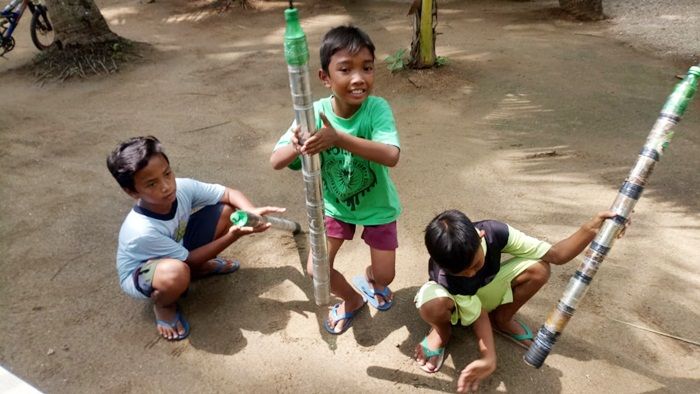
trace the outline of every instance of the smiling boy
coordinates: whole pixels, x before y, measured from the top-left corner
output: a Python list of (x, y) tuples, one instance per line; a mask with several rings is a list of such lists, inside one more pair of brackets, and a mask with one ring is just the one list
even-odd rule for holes
[[(366, 302), (381, 311), (387, 311), (393, 304), (393, 295), (388, 287), (395, 275), (395, 251), (398, 246), (396, 221), (402, 210), (396, 189), (389, 175), (389, 169), (398, 163), (400, 152), (398, 135), (392, 111), (385, 99), (371, 95), (374, 84), (374, 45), (366, 33), (354, 26), (340, 26), (332, 29), (324, 35), (320, 49), (321, 67), (319, 77), (324, 86), (333, 94), (314, 103), (317, 132), (300, 145), (300, 127), (294, 123), (276, 144), (270, 160), (274, 169), (290, 168), (299, 169), (301, 165), (300, 154), (320, 154), (322, 165), (321, 170), (329, 261), (331, 267), (330, 280), (331, 291), (344, 301), (333, 306), (323, 327), (331, 334), (341, 334), (349, 328), (356, 313)], [(352, 240), (357, 225), (363, 226), (362, 238), (369, 247), (371, 262), (363, 274), (352, 279), (352, 286), (334, 266), (335, 255), (346, 240)], [(307, 272), (312, 275), (312, 266), (310, 258), (307, 263)]]

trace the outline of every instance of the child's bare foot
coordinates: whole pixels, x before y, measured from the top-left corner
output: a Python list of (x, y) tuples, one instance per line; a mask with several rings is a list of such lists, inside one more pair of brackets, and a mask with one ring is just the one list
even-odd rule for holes
[(445, 347), (447, 343), (443, 341), (436, 330), (432, 329), (419, 345), (416, 345), (414, 353), (414, 357), (418, 363), (425, 372), (432, 373), (438, 372), (444, 361), (444, 355)]
[(364, 299), (359, 295), (352, 301), (347, 301), (337, 304), (329, 310), (329, 314), (324, 324), (324, 326), (329, 333), (336, 335), (344, 333), (351, 325), (355, 314), (364, 304)]
[(160, 335), (169, 340), (177, 340), (184, 339), (189, 333), (189, 328), (188, 324), (177, 309), (177, 305), (175, 304), (165, 307), (154, 305), (154, 312), (156, 319), (157, 329)]

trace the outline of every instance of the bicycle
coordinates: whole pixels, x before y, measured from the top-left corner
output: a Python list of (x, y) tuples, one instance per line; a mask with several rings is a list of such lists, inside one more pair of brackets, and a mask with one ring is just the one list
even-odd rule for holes
[[(48, 15), (46, 6), (33, 0), (12, 0), (9, 4), (0, 11), (0, 57), (11, 51), (15, 46), (15, 41), (12, 35), (20, 20), (26, 8), (28, 8), (32, 15), (30, 26), (30, 33), (32, 41), (37, 49), (41, 50), (45, 50), (51, 46), (54, 42), (55, 36), (53, 28)], [(22, 2), (26, 1), (26, 5)]]

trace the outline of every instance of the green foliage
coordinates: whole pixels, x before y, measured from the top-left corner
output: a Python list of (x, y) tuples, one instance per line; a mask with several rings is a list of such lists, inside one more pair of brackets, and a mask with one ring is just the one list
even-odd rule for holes
[(436, 67), (441, 67), (447, 65), (449, 62), (448, 58), (447, 58), (443, 56), (437, 56), (435, 62)]
[(387, 63), (387, 67), (392, 73), (395, 72), (400, 71), (406, 68), (407, 64), (406, 53), (406, 49), (398, 49), (394, 54), (387, 57), (383, 60)]

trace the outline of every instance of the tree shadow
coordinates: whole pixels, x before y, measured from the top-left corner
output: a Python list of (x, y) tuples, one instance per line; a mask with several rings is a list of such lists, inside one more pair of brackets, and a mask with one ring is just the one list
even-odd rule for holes
[[(187, 297), (181, 301), (181, 306), (193, 330), (189, 338), (193, 347), (212, 353), (229, 355), (237, 353), (246, 347), (247, 343), (242, 331), (253, 331), (268, 335), (285, 330), (293, 314), (297, 314), (307, 318), (314, 315), (321, 338), (330, 349), (337, 349), (337, 336), (327, 333), (323, 326), (324, 320), (328, 317), (327, 307), (315, 305), (313, 283), (305, 274), (308, 251), (307, 233), (301, 232), (292, 236), (300, 267), (288, 266), (266, 268), (242, 268), (232, 275), (204, 279), (193, 283)], [(291, 301), (281, 301), (294, 297), (298, 299)]]
[(208, 279), (196, 282), (192, 285), (189, 296), (181, 304), (193, 330), (189, 338), (193, 347), (212, 353), (229, 355), (237, 353), (247, 346), (242, 330), (259, 332), (268, 335), (284, 329), (291, 318), (293, 312), (305, 317), (314, 312), (312, 303), (305, 301), (282, 301), (262, 296), (269, 291), (277, 295), (289, 291), (289, 285), (280, 291), (275, 287), (284, 286), (283, 282), (289, 281), (308, 296), (306, 281), (297, 268), (285, 266), (270, 268), (243, 268), (229, 277)]
[[(565, 330), (555, 344), (550, 355), (557, 354), (580, 361), (603, 361), (655, 381), (664, 386), (651, 392), (696, 392), (700, 379), (666, 376), (653, 367), (669, 355), (657, 354), (658, 343), (662, 341), (671, 345), (664, 345), (672, 348), (677, 357), (692, 358), (697, 352), (697, 346), (640, 329), (623, 323), (633, 318), (618, 316), (614, 318), (590, 314), (583, 310), (584, 316), (579, 316), (577, 330), (583, 330), (591, 335), (587, 337), (568, 335)], [(671, 299), (663, 300), (663, 293), (646, 296), (632, 311), (625, 311), (625, 314), (635, 314), (645, 322), (639, 324), (663, 332), (675, 332), (674, 327), (665, 327), (667, 321), (677, 320), (681, 315), (691, 328), (695, 326), (691, 323), (700, 321), (700, 316), (697, 312), (677, 303), (673, 303)], [(589, 324), (581, 329), (581, 320)], [(673, 305), (668, 308), (659, 307), (659, 305)], [(541, 327), (533, 327), (533, 331)], [(544, 367), (548, 367), (545, 360)], [(572, 320), (576, 320), (575, 314)]]

